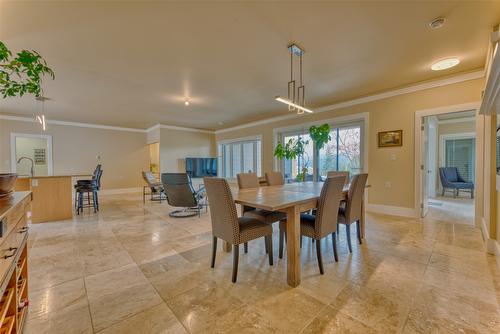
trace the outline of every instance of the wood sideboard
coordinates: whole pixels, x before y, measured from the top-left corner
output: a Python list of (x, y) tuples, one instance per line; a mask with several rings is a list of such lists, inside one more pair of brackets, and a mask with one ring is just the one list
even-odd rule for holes
[(9, 198), (0, 198), (0, 293), (1, 297), (0, 306), (0, 333), (4, 334), (15, 333), (22, 333), (26, 318), (29, 301), (28, 296), (28, 249), (27, 245), (28, 235), (28, 224), (30, 220), (32, 195), (30, 191), (14, 192)]

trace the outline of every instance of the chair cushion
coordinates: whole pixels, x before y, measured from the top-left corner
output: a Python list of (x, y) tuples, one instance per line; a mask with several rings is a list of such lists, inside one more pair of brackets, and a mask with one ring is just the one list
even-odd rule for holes
[(452, 184), (454, 188), (459, 189), (474, 189), (474, 184), (470, 182), (453, 182)]
[(457, 168), (451, 167), (447, 167), (442, 169), (445, 177), (448, 182), (457, 182), (458, 180), (458, 172)]
[(243, 216), (259, 220), (266, 223), (271, 224), (278, 221), (285, 219), (286, 219), (286, 215), (285, 213), (269, 211), (260, 209), (253, 209), (248, 211), (244, 212)]
[(239, 242), (242, 243), (268, 235), (272, 235), (272, 225), (269, 224), (257, 219), (243, 216), (238, 218), (238, 221), (240, 229), (240, 238)]

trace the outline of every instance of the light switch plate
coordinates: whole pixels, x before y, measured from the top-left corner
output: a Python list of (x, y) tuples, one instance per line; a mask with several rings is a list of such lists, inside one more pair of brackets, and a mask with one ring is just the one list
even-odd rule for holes
[(31, 184), (33, 187), (37, 187), (38, 185), (38, 179), (33, 179), (31, 180)]

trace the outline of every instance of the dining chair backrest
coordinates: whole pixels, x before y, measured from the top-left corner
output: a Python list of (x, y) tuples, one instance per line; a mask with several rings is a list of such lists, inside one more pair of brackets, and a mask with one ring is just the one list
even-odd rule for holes
[(260, 184), (256, 173), (239, 173), (241, 174), (237, 174), (237, 177), (238, 185), (240, 189), (253, 188), (257, 188), (261, 185)]
[(204, 184), (206, 189), (210, 210), (213, 235), (226, 241), (233, 244), (237, 244), (239, 237), (239, 226), (236, 208), (229, 185), (224, 178), (206, 177), (204, 180)]
[(344, 180), (344, 185), (348, 185), (349, 183), (349, 171), (328, 171), (327, 174), (327, 178), (342, 176), (343, 177), (345, 181)]
[(340, 202), (342, 198), (344, 183), (344, 178), (341, 176), (337, 177), (327, 178), (323, 185), (320, 195), (315, 221), (315, 233), (317, 238), (322, 238), (336, 231), (337, 223), (337, 218)]
[(353, 177), (351, 181), (350, 187), (348, 192), (348, 196), (345, 211), (346, 221), (348, 225), (353, 222), (361, 219), (362, 209), (362, 205), (364, 190), (366, 185), (368, 174), (364, 173), (365, 174), (358, 174)]
[(266, 172), (265, 175), (266, 181), (268, 186), (280, 185), (284, 185), (284, 178), (282, 173), (278, 171), (275, 171), (271, 172)]

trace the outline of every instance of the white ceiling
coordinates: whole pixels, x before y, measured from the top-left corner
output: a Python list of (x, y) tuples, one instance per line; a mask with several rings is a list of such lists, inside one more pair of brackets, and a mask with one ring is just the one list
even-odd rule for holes
[[(25, 48), (38, 50), (55, 70), (57, 80), (45, 82), (45, 95), (53, 99), (45, 104), (45, 114), (51, 119), (143, 128), (159, 123), (208, 129), (217, 129), (287, 113), (285, 106), (273, 100), (274, 95), (285, 94), (289, 73), (289, 56), (286, 46), (291, 41), (297, 42), (306, 49), (304, 71), (308, 104), (313, 107), (339, 102), (422, 81), (483, 68), (485, 61), (491, 27), (500, 21), (500, 1), (490, 2), (443, 1), (427, 2), (272, 2), (88, 2), (0, 1), (0, 39), (15, 51)], [(36, 110), (34, 98), (27, 97), (0, 100), (0, 113), (32, 116)], [(430, 71), (429, 67), (435, 60), (456, 55), (462, 60), (458, 67), (440, 72)], [(427, 23), (438, 15), (448, 18), (445, 27), (432, 31)], [(192, 104), (188, 108), (183, 104), (187, 96)]]

